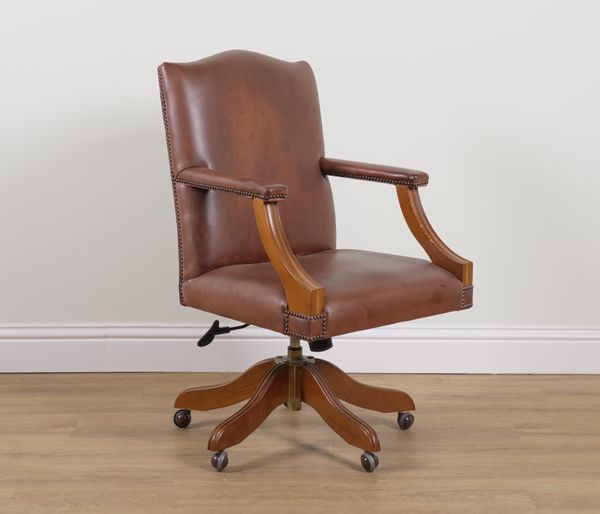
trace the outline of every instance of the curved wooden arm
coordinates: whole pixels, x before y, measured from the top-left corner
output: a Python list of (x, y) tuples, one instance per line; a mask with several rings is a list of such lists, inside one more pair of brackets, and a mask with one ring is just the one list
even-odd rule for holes
[(323, 286), (318, 283), (302, 268), (292, 250), (285, 234), (278, 207), (277, 202), (267, 202), (255, 197), (252, 201), (256, 221), (261, 241), (266, 252), (282, 284), (286, 297), (289, 310), (310, 316), (319, 314), (323, 311), (325, 300), (325, 291)]
[(422, 206), (418, 189), (399, 185), (396, 188), (402, 212), (410, 230), (430, 258), (433, 263), (453, 274), (461, 280), (465, 286), (471, 286), (473, 277), (472, 262), (463, 258), (451, 250), (436, 233), (429, 222)]

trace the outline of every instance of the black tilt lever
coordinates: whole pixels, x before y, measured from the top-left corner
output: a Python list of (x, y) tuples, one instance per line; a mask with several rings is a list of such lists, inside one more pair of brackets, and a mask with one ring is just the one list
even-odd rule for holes
[(210, 344), (214, 339), (216, 335), (226, 334), (232, 331), (241, 329), (245, 328), (249, 326), (249, 324), (243, 324), (238, 326), (230, 327), (219, 327), (219, 321), (215, 320), (211, 326), (205, 334), (198, 340), (197, 345), (200, 347), (204, 347)]

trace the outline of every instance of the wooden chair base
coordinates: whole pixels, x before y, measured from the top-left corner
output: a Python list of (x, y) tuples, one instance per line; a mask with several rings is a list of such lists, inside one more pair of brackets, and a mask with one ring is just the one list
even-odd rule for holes
[[(209, 410), (229, 406), (247, 399), (246, 404), (237, 412), (219, 424), (213, 431), (208, 443), (208, 449), (216, 452), (211, 461), (214, 467), (221, 471), (228, 464), (225, 449), (240, 443), (260, 426), (274, 409), (289, 401), (292, 393), (299, 395), (299, 399), (314, 408), (328, 425), (348, 443), (364, 451), (360, 461), (367, 471), (373, 471), (379, 462), (373, 453), (380, 450), (379, 440), (373, 428), (351, 412), (342, 404), (341, 400), (357, 406), (381, 412), (399, 412), (398, 423), (403, 430), (411, 427), (414, 418), (407, 412), (415, 410), (414, 402), (408, 394), (401, 391), (362, 384), (329, 362), (321, 359), (302, 358), (298, 346), (291, 362), (282, 358), (264, 360), (251, 367), (235, 379), (222, 385), (190, 388), (179, 393), (174, 406), (179, 409), (174, 418), (176, 425), (183, 428), (191, 422), (190, 410)], [(297, 406), (294, 410), (299, 410), (301, 404), (292, 400)], [(295, 380), (299, 391), (293, 392)]]

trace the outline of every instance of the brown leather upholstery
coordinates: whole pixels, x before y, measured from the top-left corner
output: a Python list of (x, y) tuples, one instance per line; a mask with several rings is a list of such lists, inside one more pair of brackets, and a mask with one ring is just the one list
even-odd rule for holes
[[(247, 51), (229, 51), (191, 63), (165, 63), (158, 67), (172, 176), (176, 176), (185, 168), (200, 167), (215, 170), (215, 174), (252, 177), (265, 183), (283, 184), (288, 187), (288, 198), (281, 205), (281, 214), (291, 246), (295, 253), (303, 254), (335, 248), (335, 221), (332, 196), (328, 179), (321, 174), (319, 160), (324, 154), (320, 110), (314, 75), (306, 62), (291, 63)], [(176, 183), (175, 190), (180, 236), (180, 275), (181, 283), (209, 270), (232, 264), (266, 261), (267, 257), (260, 242), (250, 203), (235, 196), (216, 191), (193, 188), (183, 183)], [(183, 294), (182, 303), (188, 304)]]
[[(230, 51), (188, 64), (165, 63), (158, 68), (177, 218), (180, 262), (180, 297), (182, 304), (273, 330), (311, 340), (471, 307), (472, 288), (469, 274), (455, 271), (472, 265), (449, 250), (434, 233), (420, 209), (415, 187), (427, 184), (427, 173), (400, 168), (325, 158), (316, 83), (307, 62), (289, 63), (251, 52)], [(395, 184), (399, 190), (412, 192), (408, 195), (399, 194), (405, 216), (429, 255), (439, 266), (425, 260), (354, 250), (336, 250), (334, 209), (327, 174)], [(290, 313), (285, 298), (299, 291), (301, 302), (318, 305), (318, 309)], [(274, 269), (262, 245), (266, 241), (273, 245), (268, 256), (288, 252)], [(278, 221), (276, 210), (260, 211), (280, 204), (282, 223)], [(277, 230), (281, 225), (284, 229), (265, 238), (264, 230)], [(256, 224), (263, 225), (260, 239)], [(284, 280), (289, 281), (284, 295)]]
[(229, 266), (208, 272), (195, 279), (185, 282), (184, 291), (188, 305), (233, 319), (237, 319), (282, 333), (293, 333), (307, 340), (322, 338), (465, 308), (462, 282), (450, 273), (425, 260), (379, 253), (354, 250), (332, 250), (298, 257), (299, 262), (309, 274), (326, 288), (326, 306), (325, 315), (314, 320), (307, 320), (286, 313), (286, 300), (279, 280), (270, 262)]
[(207, 168), (191, 167), (183, 170), (176, 175), (175, 182), (181, 183), (202, 189), (229, 192), (253, 198), (259, 198), (266, 200), (283, 199), (287, 197), (287, 186), (279, 184), (269, 184), (251, 177), (242, 177), (216, 172)]
[(351, 178), (381, 182), (397, 185), (402, 185), (412, 187), (418, 187), (427, 185), (429, 178), (427, 173), (420, 171), (397, 167), (327, 158), (322, 158), (320, 161), (321, 170), (323, 174)]

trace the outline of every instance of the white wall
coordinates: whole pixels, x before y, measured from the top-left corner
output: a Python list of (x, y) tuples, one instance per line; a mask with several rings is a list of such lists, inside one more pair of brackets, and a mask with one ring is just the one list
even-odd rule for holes
[[(0, 21), (1, 82), (0, 109), (0, 324), (7, 326), (206, 323), (212, 316), (178, 306), (176, 233), (155, 67), (163, 61), (190, 61), (230, 48), (250, 49), (288, 60), (304, 59), (312, 63), (320, 89), (327, 156), (400, 165), (429, 171), (432, 182), (421, 194), (431, 221), (450, 246), (475, 262), (475, 307), (470, 311), (414, 322), (411, 326), (586, 328), (600, 327), (599, 300), (600, 215), (596, 197), (600, 182), (600, 66), (599, 2), (492, 1), (299, 2), (121, 2), (107, 0), (99, 2), (16, 2), (4, 7)], [(333, 178), (340, 246), (422, 255), (405, 227), (391, 186)]]

